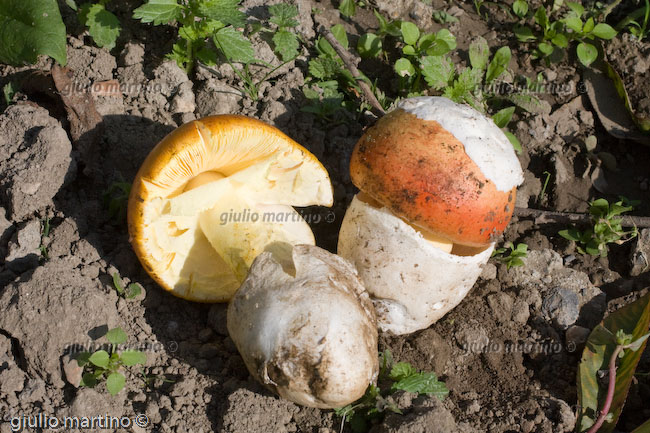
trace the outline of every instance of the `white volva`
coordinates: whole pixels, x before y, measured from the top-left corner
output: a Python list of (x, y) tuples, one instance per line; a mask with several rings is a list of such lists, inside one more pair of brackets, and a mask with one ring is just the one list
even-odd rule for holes
[(371, 301), (351, 264), (339, 257), (315, 246), (305, 245), (292, 246), (285, 243), (274, 243), (255, 259), (248, 275), (229, 305), (227, 320), (228, 330), (251, 374), (259, 381), (284, 398), (305, 406), (324, 408), (342, 407), (360, 398), (370, 383), (375, 381), (378, 373), (377, 331), (375, 315)]
[(461, 302), (481, 273), (482, 265), (487, 262), (494, 248), (494, 243), (482, 250), (473, 249), (474, 255), (457, 255), (442, 250), (425, 239), (422, 234), (386, 208), (373, 206), (355, 196), (345, 215), (339, 235), (338, 254), (350, 261), (356, 266), (360, 277), (373, 300), (380, 329), (399, 335), (413, 332), (430, 326)]

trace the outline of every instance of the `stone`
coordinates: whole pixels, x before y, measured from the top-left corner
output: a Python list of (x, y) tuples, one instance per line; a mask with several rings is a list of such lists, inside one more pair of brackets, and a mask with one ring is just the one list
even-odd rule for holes
[(579, 314), (579, 299), (577, 294), (573, 291), (565, 288), (558, 287), (550, 290), (542, 305), (542, 312), (547, 318), (554, 321), (560, 328), (565, 329), (577, 321)]
[(217, 334), (223, 336), (228, 336), (227, 323), (227, 305), (219, 304), (214, 304), (210, 309), (208, 315), (207, 323), (212, 329)]
[(512, 315), (514, 302), (512, 297), (504, 292), (499, 292), (497, 293), (488, 295), (487, 300), (488, 304), (493, 312), (495, 317), (497, 321), (502, 323), (510, 321)]
[(458, 426), (452, 414), (438, 398), (432, 397), (415, 399), (411, 412), (402, 415), (389, 412), (386, 416), (383, 422), (370, 430), (371, 433), (459, 433)]
[(76, 359), (69, 354), (67, 354), (62, 357), (62, 362), (65, 378), (67, 382), (76, 388), (78, 388), (80, 384), (82, 377), (83, 371), (83, 367), (80, 367)]
[[(0, 116), (0, 201), (8, 212), (8, 216), (15, 221), (23, 219), (38, 209), (52, 204), (52, 199), (62, 186), (72, 178), (74, 171), (71, 156), (72, 146), (66, 132), (54, 118), (50, 117), (48, 111), (42, 108), (24, 104), (15, 104), (8, 107)], [(46, 172), (47, 178), (43, 179)]]
[[(109, 328), (124, 326), (121, 322), (116, 307), (117, 298), (115, 292), (106, 292), (99, 280), (94, 280), (83, 276), (80, 269), (72, 268), (65, 258), (48, 260), (35, 269), (28, 281), (17, 280), (4, 288), (0, 294), (0, 328), (16, 339), (23, 353), (27, 373), (32, 377), (40, 378), (55, 388), (62, 388), (65, 384), (62, 375), (60, 356), (64, 354), (65, 348), (76, 344), (83, 345), (92, 342), (88, 334), (92, 330), (102, 326)], [(41, 313), (47, 311), (47, 315)]]
[(170, 110), (173, 114), (182, 113), (192, 113), (196, 110), (195, 96), (192, 90), (192, 81), (186, 81), (180, 85), (176, 94), (172, 99), (170, 106)]
[(31, 220), (20, 227), (12, 238), (8, 245), (8, 253), (5, 259), (8, 268), (14, 272), (21, 273), (31, 268), (37, 267), (40, 255), (39, 248), (41, 244), (41, 229), (39, 220)]
[(586, 342), (591, 331), (590, 329), (580, 326), (575, 325), (568, 328), (565, 334), (565, 339), (568, 350), (572, 352), (576, 350)]
[(526, 324), (530, 316), (530, 312), (528, 303), (524, 300), (519, 298), (515, 300), (512, 310), (512, 320), (517, 323), (522, 324)]

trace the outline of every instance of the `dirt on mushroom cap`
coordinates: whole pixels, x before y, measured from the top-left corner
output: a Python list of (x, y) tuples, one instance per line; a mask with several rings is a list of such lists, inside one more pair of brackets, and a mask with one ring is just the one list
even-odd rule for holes
[(514, 208), (516, 187), (508, 191), (499, 191), (493, 182), (486, 178), (480, 169), (466, 153), (463, 144), (437, 122), (419, 120), (416, 116), (401, 109), (396, 109), (382, 118), (364, 134), (355, 147), (350, 164), (351, 179), (356, 186), (409, 222), (460, 244), (475, 246), (487, 245), (501, 235), (510, 220)]

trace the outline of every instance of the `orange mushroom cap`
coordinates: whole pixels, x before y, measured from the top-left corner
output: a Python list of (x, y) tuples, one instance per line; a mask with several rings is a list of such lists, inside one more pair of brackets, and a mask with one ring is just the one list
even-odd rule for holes
[[(446, 238), (457, 244), (472, 246), (485, 246), (501, 236), (514, 211), (516, 187), (522, 180), (521, 169), (510, 144), (505, 136), (492, 121), (471, 108), (457, 104), (443, 98), (421, 97), (403, 101), (398, 108), (383, 117), (361, 137), (354, 149), (350, 164), (351, 179), (356, 186), (408, 222)], [(482, 138), (486, 140), (505, 140), (510, 148), (504, 148), (502, 142), (496, 143), (496, 150), (489, 154), (485, 153), (489, 146), (480, 149), (474, 148), (474, 160), (466, 151), (466, 144), (473, 139), (473, 145)], [(440, 123), (447, 123), (460, 137), (463, 128), (474, 129), (470, 138), (462, 137), (465, 143)], [(507, 172), (495, 181), (494, 173), (501, 165)], [(440, 113), (451, 118), (434, 120)], [(489, 178), (482, 168), (491, 173)], [(485, 135), (481, 134), (481, 128), (485, 128)]]

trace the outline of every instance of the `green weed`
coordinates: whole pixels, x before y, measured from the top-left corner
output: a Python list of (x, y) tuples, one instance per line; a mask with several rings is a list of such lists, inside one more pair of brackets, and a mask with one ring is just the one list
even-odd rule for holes
[(506, 264), (508, 269), (512, 267), (518, 267), (524, 265), (523, 259), (527, 257), (528, 246), (524, 243), (519, 243), (515, 246), (512, 242), (508, 242), (501, 248), (495, 249), (492, 254), (492, 257), (501, 262)]
[(118, 295), (119, 296), (126, 299), (132, 299), (138, 296), (142, 291), (140, 285), (136, 283), (131, 283), (125, 288), (121, 279), (118, 273), (113, 273), (112, 277), (113, 285)]
[(126, 343), (127, 339), (126, 333), (119, 326), (108, 331), (105, 336), (110, 344), (109, 350), (98, 350), (92, 353), (88, 352), (83, 352), (78, 355), (77, 361), (79, 366), (84, 368), (84, 372), (80, 386), (93, 387), (105, 379), (108, 392), (112, 395), (116, 395), (124, 388), (126, 380), (121, 371), (123, 367), (131, 367), (140, 364), (146, 364), (146, 356), (143, 352), (136, 350), (125, 350), (119, 353), (117, 351), (117, 346)]
[(371, 384), (364, 395), (357, 401), (344, 407), (335, 410), (336, 415), (342, 417), (342, 423), (349, 422), (352, 429), (355, 433), (365, 432), (369, 430), (372, 424), (379, 422), (387, 412), (401, 413), (400, 409), (396, 406), (390, 395), (400, 390), (414, 393), (431, 395), (443, 400), (449, 392), (444, 383), (438, 380), (434, 372), (419, 372), (408, 363), (404, 362), (393, 363), (392, 353), (387, 349), (381, 356), (380, 361), (381, 365), (378, 380), (378, 385)]
[(622, 219), (617, 216), (632, 210), (634, 205), (638, 204), (638, 202), (628, 202), (627, 199), (622, 198), (618, 202), (610, 204), (606, 199), (598, 199), (591, 202), (589, 211), (593, 226), (583, 231), (579, 231), (575, 228), (560, 231), (559, 235), (566, 239), (574, 241), (579, 244), (577, 248), (580, 253), (584, 254), (586, 253), (595, 256), (606, 257), (608, 253), (608, 244), (612, 243), (620, 245), (632, 239), (637, 236), (638, 232), (636, 227), (627, 231), (622, 228)]

